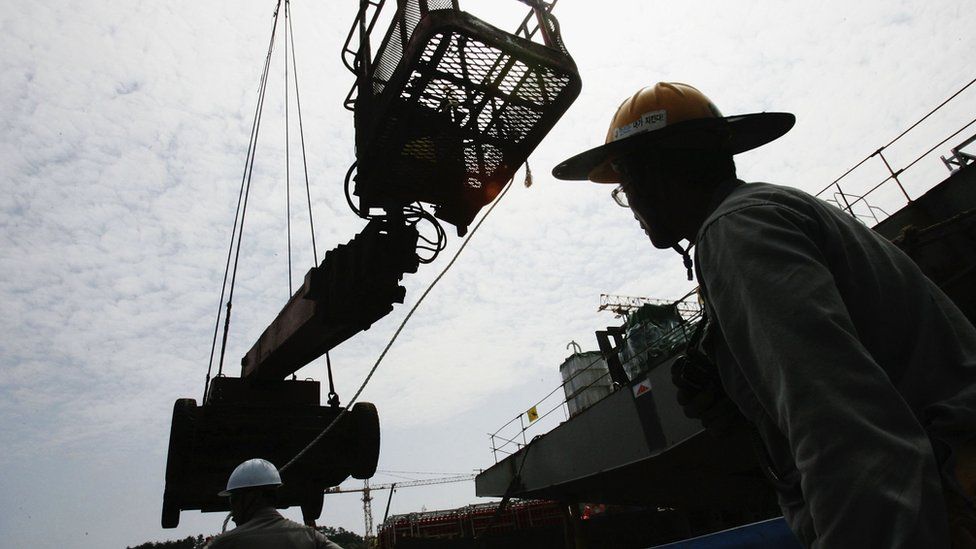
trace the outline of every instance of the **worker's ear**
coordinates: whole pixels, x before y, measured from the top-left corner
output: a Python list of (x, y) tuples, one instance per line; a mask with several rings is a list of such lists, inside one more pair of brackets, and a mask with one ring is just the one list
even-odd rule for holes
[(727, 179), (735, 177), (736, 173), (734, 160), (732, 155), (723, 151), (700, 149), (674, 149), (662, 157), (661, 168), (676, 177), (695, 184), (716, 184)]

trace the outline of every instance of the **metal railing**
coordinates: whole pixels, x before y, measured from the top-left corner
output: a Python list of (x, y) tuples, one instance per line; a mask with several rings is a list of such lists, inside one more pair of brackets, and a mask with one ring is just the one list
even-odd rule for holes
[(941, 159), (950, 172), (954, 172), (966, 166), (976, 162), (976, 154), (963, 150), (976, 142), (976, 134), (975, 134), (955, 147), (951, 149), (952, 155), (948, 157), (942, 156)]
[[(835, 205), (863, 222), (872, 221), (876, 224), (891, 215), (884, 208), (868, 203), (867, 198), (883, 188), (891, 189), (891, 185), (885, 185), (893, 182), (898, 191), (897, 196), (904, 198), (904, 202), (888, 200), (892, 211), (913, 201), (901, 178), (905, 172), (915, 166), (922, 160), (972, 126), (976, 123), (976, 118), (971, 120), (899, 169), (894, 169), (884, 153), (888, 148), (899, 141), (973, 85), (976, 79), (973, 79), (894, 138), (867, 156), (818, 192), (816, 196)], [(887, 176), (879, 182), (872, 185), (860, 194), (850, 193), (850, 186), (846, 192), (840, 183), (876, 156), (887, 170)], [(970, 139), (952, 151), (955, 151), (974, 139)], [(948, 162), (943, 158), (943, 162), (952, 169)]]
[[(574, 373), (527, 409), (511, 419), (493, 433), (489, 433), (491, 451), (497, 464), (500, 452), (502, 459), (517, 452), (533, 439), (558, 426), (561, 422), (570, 418), (570, 408), (565, 387), (585, 372), (606, 364), (605, 359), (602, 355)], [(640, 361), (645, 354), (666, 342), (687, 341), (701, 315), (695, 291), (672, 303), (681, 311), (681, 322), (672, 329), (649, 342), (622, 363), (625, 367), (635, 361)], [(602, 397), (589, 406), (594, 405), (618, 390), (627, 389), (637, 380), (632, 378), (626, 386), (611, 383), (609, 369), (573, 393), (577, 395), (599, 384), (604, 384), (611, 389)], [(558, 410), (562, 410), (561, 419), (553, 422), (552, 416)], [(623, 349), (623, 345), (612, 350), (619, 356)], [(693, 308), (699, 312), (693, 314), (686, 313)], [(530, 431), (537, 433), (530, 438)], [(535, 418), (531, 418), (534, 410)], [(648, 370), (658, 365), (654, 364)], [(559, 418), (560, 414), (554, 416)]]

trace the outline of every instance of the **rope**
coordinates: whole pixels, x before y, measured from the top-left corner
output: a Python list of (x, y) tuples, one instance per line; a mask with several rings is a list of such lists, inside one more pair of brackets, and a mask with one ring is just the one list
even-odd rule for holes
[(450, 261), (430, 284), (407, 314), (383, 350), (354, 395), (347, 404), (330, 424), (293, 458), (278, 470), (283, 472), (296, 462), (316, 444), (329, 433), (348, 411), (357, 400), (375, 373), (384, 358), (416, 310), (435, 286), (451, 268), (467, 245), (483, 223), (502, 199), (511, 187), (513, 179), (510, 179), (505, 187), (461, 244)]
[(293, 280), (292, 268), (290, 206), (290, 164), (289, 131), (290, 127), (289, 114), (288, 77), (289, 77), (288, 64), (288, 34), (289, 26), (288, 22), (289, 18), (289, 0), (285, 0), (285, 23), (283, 26), (284, 38), (283, 42), (284, 52), (284, 84), (285, 140), (286, 160), (285, 164), (286, 170), (286, 215), (287, 249), (288, 277), (288, 298), (290, 299), (293, 294), (292, 278)]
[(253, 174), (253, 166), (256, 155), (256, 148), (263, 110), (263, 105), (266, 93), (267, 77), (273, 52), (274, 40), (277, 30), (278, 16), (281, 0), (278, 0), (278, 6), (275, 11), (273, 32), (261, 84), (262, 88), (260, 93), (258, 117), (254, 142), (247, 174), (247, 180), (244, 193), (244, 197), (241, 214), (240, 226), (237, 237), (237, 241), (228, 298), (218, 371), (218, 375), (222, 375), (222, 371), (226, 350), (230, 319), (232, 308), (232, 301), (235, 288), (237, 269), (239, 262), (239, 257), (250, 187)]
[(307, 162), (306, 149), (305, 145), (300, 100), (297, 65), (295, 52), (294, 37), (290, 15), (290, 2), (286, 2), (286, 20), (288, 27), (291, 44), (293, 75), (295, 85), (296, 103), (300, 135), (305, 182), (309, 215), (309, 219), (314, 265), (318, 265), (314, 226), (311, 201)]
[[(244, 212), (246, 208), (246, 197), (249, 190), (254, 155), (256, 148), (265, 93), (267, 80), (277, 27), (277, 16), (281, 0), (278, 0), (274, 15), (274, 23), (261, 79), (260, 90), (255, 110), (244, 167), (227, 258), (218, 307), (218, 311), (215, 323), (215, 327), (204, 390), (203, 401), (206, 401), (208, 392), (220, 323), (222, 306), (227, 287), (227, 279), (230, 271), (231, 259), (233, 254), (235, 237), (238, 237), (238, 253), (240, 241), (238, 231), (243, 232)], [(233, 278), (236, 278), (236, 271), (237, 261), (235, 257), (234, 266), (234, 275), (232, 279), (230, 295), (227, 304), (227, 315), (221, 350), (218, 375), (222, 375), (222, 367), (226, 344), (233, 291)], [(245, 208), (242, 211), (242, 202)]]

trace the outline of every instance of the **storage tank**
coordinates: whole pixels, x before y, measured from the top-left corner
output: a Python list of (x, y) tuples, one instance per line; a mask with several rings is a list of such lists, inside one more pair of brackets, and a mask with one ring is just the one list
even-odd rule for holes
[(569, 409), (570, 417), (574, 416), (611, 393), (612, 389), (607, 363), (599, 351), (576, 352), (565, 360), (559, 368), (563, 381), (563, 387)]

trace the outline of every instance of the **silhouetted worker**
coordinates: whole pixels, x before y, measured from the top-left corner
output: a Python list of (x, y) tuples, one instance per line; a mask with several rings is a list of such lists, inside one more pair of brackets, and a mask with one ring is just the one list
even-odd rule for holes
[(796, 536), (807, 546), (831, 548), (943, 548), (976, 546), (973, 499), (976, 489), (976, 330), (956, 306), (895, 246), (847, 214), (799, 190), (762, 183), (746, 184), (737, 179), (732, 155), (763, 145), (785, 134), (795, 122), (788, 113), (761, 113), (724, 117), (699, 90), (681, 83), (661, 83), (641, 90), (618, 107), (604, 145), (570, 158), (552, 170), (558, 178), (621, 184), (612, 195), (631, 210), (657, 248), (676, 248), (691, 274), (690, 246), (695, 245), (697, 275), (712, 335), (708, 353), (718, 371), (721, 386), (689, 385), (679, 370), (679, 400), (687, 414), (713, 427), (729, 421), (737, 408), (755, 428), (763, 442), (765, 467), (777, 490), (782, 511)]
[(327, 537), (313, 528), (288, 520), (276, 511), (276, 491), (282, 484), (278, 470), (274, 465), (264, 459), (251, 459), (240, 464), (230, 475), (226, 490), (220, 493), (221, 497), (229, 495), (233, 519), (237, 527), (214, 538), (206, 547), (210, 549), (342, 549), (339, 545), (329, 541)]

